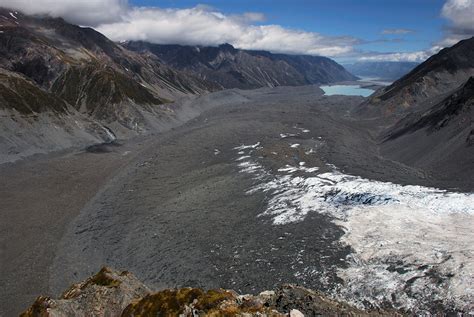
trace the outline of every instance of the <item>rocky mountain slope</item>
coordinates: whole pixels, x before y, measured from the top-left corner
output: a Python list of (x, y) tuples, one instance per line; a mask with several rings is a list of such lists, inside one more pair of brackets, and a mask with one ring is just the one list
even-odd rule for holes
[(464, 190), (473, 190), (472, 179), (474, 175), (474, 145), (474, 115), (472, 109), (474, 94), (474, 38), (462, 40), (452, 47), (444, 49), (389, 86), (378, 91), (354, 110), (356, 117), (370, 126), (380, 140), (381, 154), (392, 159), (423, 170), (427, 177), (433, 177), (445, 183), (443, 187), (451, 187), (454, 181), (465, 182)]
[(333, 300), (320, 293), (301, 287), (289, 285), (283, 286), (275, 291), (266, 291), (256, 295), (240, 295), (231, 290), (217, 289), (205, 291), (197, 288), (168, 289), (157, 292), (153, 292), (129, 272), (120, 272), (104, 267), (100, 272), (84, 281), (71, 287), (58, 299), (41, 296), (20, 316), (25, 317), (72, 316), (89, 316), (93, 317), (106, 316), (224, 316), (290, 316), (294, 317), (315, 316), (402, 316), (399, 312), (378, 310), (370, 311), (363, 311), (344, 303)]
[(153, 55), (144, 55), (129, 51), (111, 41), (96, 31), (67, 23), (63, 19), (24, 15), (15, 11), (0, 8), (0, 117), (0, 148), (2, 155), (1, 162), (36, 153), (111, 140), (117, 137), (128, 137), (145, 132), (158, 126), (162, 117), (171, 116), (173, 111), (167, 103), (183, 95), (204, 93), (219, 88), (213, 84), (174, 70), (162, 63)]
[(373, 94), (369, 100), (363, 104), (354, 112), (364, 119), (381, 116), (385, 118), (387, 123), (392, 123), (411, 112), (416, 111), (426, 110), (439, 102), (454, 90), (460, 87), (469, 77), (474, 75), (474, 38), (470, 38), (462, 41), (451, 47), (442, 50), (418, 66), (409, 73), (393, 83), (393, 84), (380, 90)]
[(70, 24), (59, 18), (50, 18), (46, 16), (29, 16), (16, 11), (0, 8), (0, 149), (0, 163), (37, 153), (42, 153), (71, 147), (111, 141), (117, 138), (126, 138), (159, 130), (176, 116), (174, 105), (169, 102), (185, 97), (231, 87), (244, 88), (285, 85), (302, 85), (311, 83), (337, 81), (355, 78), (341, 66), (329, 59), (321, 57), (274, 55), (267, 52), (251, 52), (236, 50), (227, 44), (217, 48), (202, 48), (201, 54), (194, 48), (175, 46), (159, 46), (143, 43), (120, 45), (111, 41), (95, 30)]
[[(0, 41), (0, 66), (11, 71), (21, 73), (42, 88), (67, 98), (74, 107), (82, 103), (82, 94), (93, 93), (92, 88), (99, 90), (101, 94), (109, 97), (112, 104), (128, 99), (138, 103), (160, 103), (179, 93), (192, 93), (206, 91), (213, 88), (202, 81), (182, 74), (169, 68), (150, 56), (140, 55), (126, 50), (91, 28), (84, 28), (70, 24), (59, 18), (38, 17), (28, 16), (1, 8), (2, 30)], [(85, 102), (91, 111), (101, 102), (92, 96), (88, 96), (92, 102)], [(100, 87), (95, 87), (94, 82), (99, 80), (102, 82)], [(74, 92), (70, 91), (71, 87), (78, 90)]]
[(295, 55), (275, 54), (264, 51), (253, 51), (237, 49), (227, 43), (216, 47), (203, 47), (172, 45), (161, 45), (144, 42), (128, 42), (123, 44), (128, 49), (140, 52), (148, 52), (154, 55), (171, 67), (193, 74), (205, 80), (213, 82), (223, 88), (239, 88), (243, 89), (280, 86), (292, 86), (334, 82), (358, 79), (340, 65), (327, 57)]
[(474, 158), (474, 77), (470, 77), (464, 84), (439, 102), (425, 110), (421, 110), (408, 115), (398, 122), (383, 134), (382, 152), (401, 162), (420, 167), (439, 175), (441, 179), (468, 179), (473, 177)]
[(366, 77), (371, 77), (386, 80), (396, 80), (408, 73), (420, 63), (412, 62), (358, 62), (351, 64), (345, 64), (343, 65), (348, 71), (357, 76)]

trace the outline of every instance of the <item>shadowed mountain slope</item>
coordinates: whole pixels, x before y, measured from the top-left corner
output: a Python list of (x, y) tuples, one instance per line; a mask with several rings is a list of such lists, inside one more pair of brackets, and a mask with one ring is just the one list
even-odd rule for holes
[(393, 84), (380, 90), (373, 94), (369, 100), (356, 109), (355, 113), (364, 119), (381, 116), (387, 119), (387, 123), (392, 123), (412, 111), (425, 110), (438, 103), (448, 94), (461, 85), (466, 82), (469, 77), (474, 75), (474, 38), (470, 38), (462, 41), (451, 47), (442, 50), (418, 66), (409, 73), (393, 83)]
[(467, 82), (436, 104), (427, 110), (411, 113), (398, 122), (383, 134), (382, 153), (391, 157), (396, 160), (414, 166), (420, 167), (430, 172), (438, 178), (447, 180), (460, 179), (473, 180), (474, 174), (474, 77), (470, 77)]

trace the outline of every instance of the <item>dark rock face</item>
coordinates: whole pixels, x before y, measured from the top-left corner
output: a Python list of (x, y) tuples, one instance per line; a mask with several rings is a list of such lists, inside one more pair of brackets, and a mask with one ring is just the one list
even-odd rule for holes
[(471, 130), (469, 134), (466, 139), (466, 143), (470, 146), (474, 145), (474, 130)]
[(292, 86), (334, 82), (358, 79), (340, 65), (327, 57), (277, 54), (264, 51), (251, 51), (236, 49), (227, 43), (216, 47), (198, 47), (175, 45), (161, 45), (144, 42), (128, 42), (123, 45), (128, 49), (139, 52), (150, 52), (171, 67), (191, 73), (203, 79), (211, 81), (223, 88), (239, 88), (246, 89), (263, 87), (286, 86)]
[(421, 129), (425, 129), (428, 135), (448, 128), (454, 125), (460, 134), (469, 135), (471, 128), (474, 123), (474, 114), (473, 110), (474, 100), (474, 77), (470, 77), (465, 84), (456, 90), (443, 100), (426, 111), (422, 112), (413, 113), (406, 117), (395, 125), (388, 134), (386, 138), (387, 141), (392, 140)]
[(412, 62), (358, 62), (356, 63), (343, 65), (346, 69), (357, 76), (369, 77), (373, 77), (386, 80), (395, 80), (405, 75), (415, 68), (420, 63)]
[(305, 316), (401, 316), (399, 312), (378, 310), (370, 311), (363, 311), (344, 303), (333, 300), (320, 293), (301, 287), (290, 285), (284, 285), (276, 291), (266, 291), (256, 295), (240, 295), (233, 291), (224, 289), (204, 290), (196, 288), (167, 289), (157, 292), (152, 292), (129, 272), (120, 272), (104, 267), (100, 272), (84, 281), (71, 287), (58, 299), (41, 296), (20, 316), (25, 317), (70, 316), (120, 316), (124, 317), (133, 316), (259, 316), (292, 316), (296, 317)]
[(23, 115), (30, 115), (44, 111), (50, 111), (54, 113), (65, 113), (67, 110), (67, 105), (65, 101), (53, 94), (43, 90), (36, 86), (35, 83), (23, 77), (11, 72), (0, 70), (0, 109), (7, 110), (14, 110)]

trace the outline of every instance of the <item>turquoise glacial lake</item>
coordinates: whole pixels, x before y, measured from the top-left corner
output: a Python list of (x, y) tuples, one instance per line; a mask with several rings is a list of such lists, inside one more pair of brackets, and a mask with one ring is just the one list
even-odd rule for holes
[(320, 86), (320, 87), (325, 93), (325, 95), (353, 95), (366, 97), (370, 95), (374, 92), (374, 90), (365, 88), (362, 88), (358, 85), (332, 85), (330, 86)]

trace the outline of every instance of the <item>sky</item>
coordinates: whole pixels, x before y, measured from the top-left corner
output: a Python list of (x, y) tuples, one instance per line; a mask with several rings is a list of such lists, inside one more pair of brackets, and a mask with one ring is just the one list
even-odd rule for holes
[(93, 27), (115, 41), (142, 40), (163, 44), (212, 45), (227, 43), (241, 49), (261, 49), (279, 53), (321, 55), (330, 57), (340, 62), (367, 61), (422, 61), (442, 48), (474, 35), (474, 0), (284, 0), (197, 0), (0, 0), (0, 5), (32, 14), (45, 14), (62, 17), (72, 23)]

